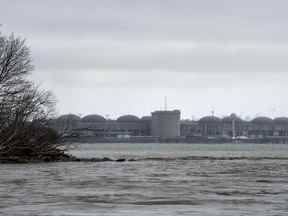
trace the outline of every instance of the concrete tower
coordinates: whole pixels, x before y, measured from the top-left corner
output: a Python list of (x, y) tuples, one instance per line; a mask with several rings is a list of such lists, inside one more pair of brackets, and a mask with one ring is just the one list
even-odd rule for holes
[(178, 110), (174, 110), (172, 111), (158, 111), (152, 112), (152, 136), (157, 136), (161, 139), (174, 139), (179, 137), (180, 135), (180, 111)]

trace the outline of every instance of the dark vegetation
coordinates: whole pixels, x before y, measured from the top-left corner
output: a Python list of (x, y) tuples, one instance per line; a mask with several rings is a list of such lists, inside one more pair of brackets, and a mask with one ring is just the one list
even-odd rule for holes
[(0, 34), (0, 162), (6, 161), (17, 162), (42, 161), (58, 161), (67, 160), (71, 157), (67, 155), (58, 141), (58, 134), (49, 127), (49, 121), (54, 115), (55, 100), (51, 92), (42, 89), (27, 78), (34, 69), (32, 64), (30, 52), (23, 39), (13, 35), (7, 36)]

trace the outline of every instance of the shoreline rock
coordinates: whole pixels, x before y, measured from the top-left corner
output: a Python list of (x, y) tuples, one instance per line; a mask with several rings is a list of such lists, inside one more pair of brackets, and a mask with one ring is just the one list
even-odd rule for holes
[(145, 158), (119, 158), (113, 159), (108, 157), (98, 158), (78, 158), (74, 156), (66, 154), (64, 154), (58, 157), (40, 157), (42, 158), (36, 157), (29, 157), (9, 156), (11, 157), (5, 156), (0, 156), (0, 164), (12, 164), (35, 163), (40, 163), (63, 162), (115, 162), (120, 163), (124, 162), (147, 161), (159, 161), (188, 160), (207, 160), (211, 161), (218, 160), (255, 160), (253, 161), (260, 160), (288, 160), (288, 158), (286, 157), (233, 157), (229, 156), (225, 157), (221, 157), (199, 156), (195, 156), (176, 158), (149, 157)]
[(14, 164), (33, 163), (42, 163), (61, 162), (123, 162), (128, 161), (128, 160), (124, 158), (116, 159), (112, 159), (107, 157), (99, 158), (78, 158), (74, 156), (70, 155), (63, 155), (62, 157), (58, 158), (51, 158), (47, 157), (47, 158), (44, 157), (40, 159), (38, 158), (16, 157), (18, 156), (5, 157), (1, 157), (0, 155), (0, 164)]

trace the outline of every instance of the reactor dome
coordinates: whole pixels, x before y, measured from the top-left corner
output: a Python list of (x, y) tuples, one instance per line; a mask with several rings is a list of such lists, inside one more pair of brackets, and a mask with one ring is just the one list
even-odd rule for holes
[(273, 119), (274, 123), (279, 124), (288, 124), (288, 118), (286, 117), (277, 117), (279, 118), (275, 118), (274, 121)]
[(65, 114), (67, 115), (62, 115), (56, 119), (59, 121), (79, 121), (82, 119), (78, 116), (73, 114)]
[(251, 121), (252, 123), (261, 124), (269, 124), (273, 122), (273, 120), (271, 118), (262, 116), (263, 117), (258, 117), (254, 119)]
[(152, 117), (150, 116), (144, 116), (140, 119), (143, 121), (151, 121), (152, 119)]
[(119, 122), (138, 122), (140, 120), (137, 116), (131, 115), (122, 115), (124, 116), (120, 116), (117, 120)]
[(235, 114), (230, 114), (232, 115), (223, 118), (222, 121), (222, 122), (226, 123), (230, 123), (234, 121), (236, 122), (240, 122), (244, 121)]
[(91, 123), (98, 122), (105, 122), (106, 120), (103, 116), (95, 114), (91, 114), (93, 115), (88, 115), (83, 117), (81, 120), (83, 122), (87, 122)]
[(202, 117), (199, 121), (201, 123), (220, 123), (221, 121), (221, 119), (215, 116), (204, 116), (206, 117)]

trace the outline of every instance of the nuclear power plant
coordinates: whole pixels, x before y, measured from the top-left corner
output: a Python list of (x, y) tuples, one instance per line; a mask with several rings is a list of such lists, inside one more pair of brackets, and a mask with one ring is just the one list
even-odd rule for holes
[(140, 118), (134, 115), (123, 115), (116, 119), (108, 119), (96, 114), (85, 116), (81, 118), (79, 116), (71, 114), (63, 115), (51, 121), (51, 126), (64, 138), (68, 140), (96, 142), (173, 142), (204, 143), (209, 142), (218, 143), (235, 141), (239, 142), (274, 143), (288, 143), (288, 118), (282, 117), (272, 119), (268, 117), (258, 117), (250, 121), (246, 121), (234, 114), (221, 118), (212, 115), (203, 117), (197, 121), (193, 120), (181, 120), (181, 114), (180, 110), (160, 110), (152, 112), (150, 116), (144, 116)]
[(146, 116), (139, 118), (133, 115), (125, 115), (121, 116), (115, 120), (107, 119), (100, 115), (95, 114), (86, 116), (82, 118), (76, 115), (70, 114), (61, 116), (58, 118), (52, 121), (51, 126), (66, 137), (93, 138), (96, 140), (117, 140), (137, 140), (148, 141), (171, 140), (176, 140), (180, 138), (180, 110), (174, 110), (172, 111), (156, 111), (151, 113), (151, 116)]

